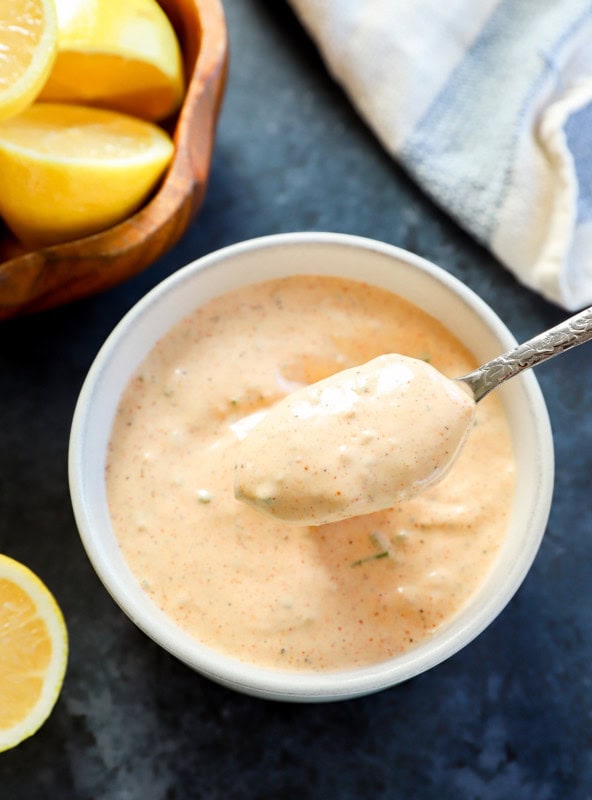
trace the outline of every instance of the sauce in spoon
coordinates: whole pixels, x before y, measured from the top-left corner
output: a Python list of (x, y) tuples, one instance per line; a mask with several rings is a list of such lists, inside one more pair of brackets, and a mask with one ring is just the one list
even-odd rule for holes
[(467, 437), (474, 419), (475, 401), (461, 383), (449, 379), (424, 361), (390, 353), (380, 356), (361, 366), (348, 369), (290, 394), (263, 417), (238, 446), (234, 485), (237, 498), (274, 517), (299, 524), (319, 525), (387, 508), (412, 497), (444, 477)]

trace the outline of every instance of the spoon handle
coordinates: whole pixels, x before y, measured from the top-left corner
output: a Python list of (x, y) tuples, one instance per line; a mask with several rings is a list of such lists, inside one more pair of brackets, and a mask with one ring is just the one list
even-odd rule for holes
[(552, 328), (536, 336), (507, 353), (493, 359), (459, 379), (469, 385), (477, 402), (505, 381), (526, 369), (533, 367), (565, 351), (582, 344), (592, 339), (592, 306)]

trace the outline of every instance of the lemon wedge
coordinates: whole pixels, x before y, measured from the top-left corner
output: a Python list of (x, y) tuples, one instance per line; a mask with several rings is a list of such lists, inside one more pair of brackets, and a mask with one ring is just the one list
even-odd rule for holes
[(170, 161), (174, 147), (169, 135), (154, 124), (112, 111), (66, 104), (35, 103), (16, 117), (0, 122), (0, 215), (18, 238), (27, 245), (37, 247), (68, 241), (101, 231), (126, 218), (140, 206), (152, 192)]
[(170, 21), (156, 0), (56, 0), (59, 31), (58, 57), (39, 99), (47, 101), (78, 103), (110, 108), (153, 121), (165, 118), (179, 107), (184, 93), (183, 65), (179, 43)]
[(0, 4), (0, 120), (17, 114), (31, 103), (40, 92), (49, 74), (57, 54), (58, 26), (54, 0), (11, 0)]
[(0, 556), (0, 752), (12, 748), (36, 732), (49, 716), (58, 698), (65, 674), (68, 652), (68, 635), (62, 614), (52, 594), (37, 576), (22, 564), (4, 555)]

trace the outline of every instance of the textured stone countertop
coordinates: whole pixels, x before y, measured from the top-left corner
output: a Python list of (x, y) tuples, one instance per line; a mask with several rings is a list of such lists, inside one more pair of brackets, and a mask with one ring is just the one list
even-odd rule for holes
[(305, 798), (395, 800), (582, 800), (592, 797), (592, 348), (586, 345), (536, 370), (548, 405), (556, 443), (556, 489), (548, 529), (533, 567), (522, 587), (498, 619), (466, 649), (417, 679), (372, 697), (331, 704), (290, 706), (235, 694), (197, 675), (153, 643), (123, 615), (99, 582), (80, 544), (69, 500), (66, 462), (69, 428), (80, 385), (97, 351), (116, 322), (149, 288), (190, 260), (235, 241), (280, 231), (329, 230), (360, 234), (405, 247), (441, 265), (480, 294), (521, 340), (563, 319), (564, 312), (527, 290), (429, 201), (384, 152), (325, 71), (313, 47), (283, 2), (226, 0), (232, 64), (208, 194), (202, 213), (180, 244), (139, 277), (103, 295), (37, 316), (2, 324), (0, 335), (0, 550), (26, 563), (47, 582), (64, 610), (71, 638), (70, 664), (62, 694), (48, 723), (31, 739), (0, 757), (0, 800), (249, 800)]

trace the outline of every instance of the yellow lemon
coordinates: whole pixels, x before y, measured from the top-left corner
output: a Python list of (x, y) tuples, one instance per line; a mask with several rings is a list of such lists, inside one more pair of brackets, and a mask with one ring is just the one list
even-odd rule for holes
[(0, 5), (0, 119), (5, 119), (18, 113), (32, 102), (42, 89), (54, 62), (57, 50), (58, 30), (54, 0), (1, 0)]
[(56, 0), (59, 29), (58, 56), (41, 95), (42, 100), (85, 104), (109, 108), (151, 120), (163, 119), (177, 109), (181, 102), (184, 89), (182, 60), (178, 39), (168, 18), (156, 0)]
[(124, 219), (140, 207), (155, 187), (171, 159), (174, 147), (169, 135), (152, 123), (115, 112), (82, 106), (44, 103), (36, 103), (16, 117), (0, 122), (0, 214), (16, 236), (24, 243), (36, 247), (68, 241), (101, 231)]
[(0, 554), (0, 752), (15, 746), (38, 730), (50, 714), (58, 698), (65, 674), (68, 651), (68, 638), (63, 616), (52, 594), (37, 576), (21, 563)]

